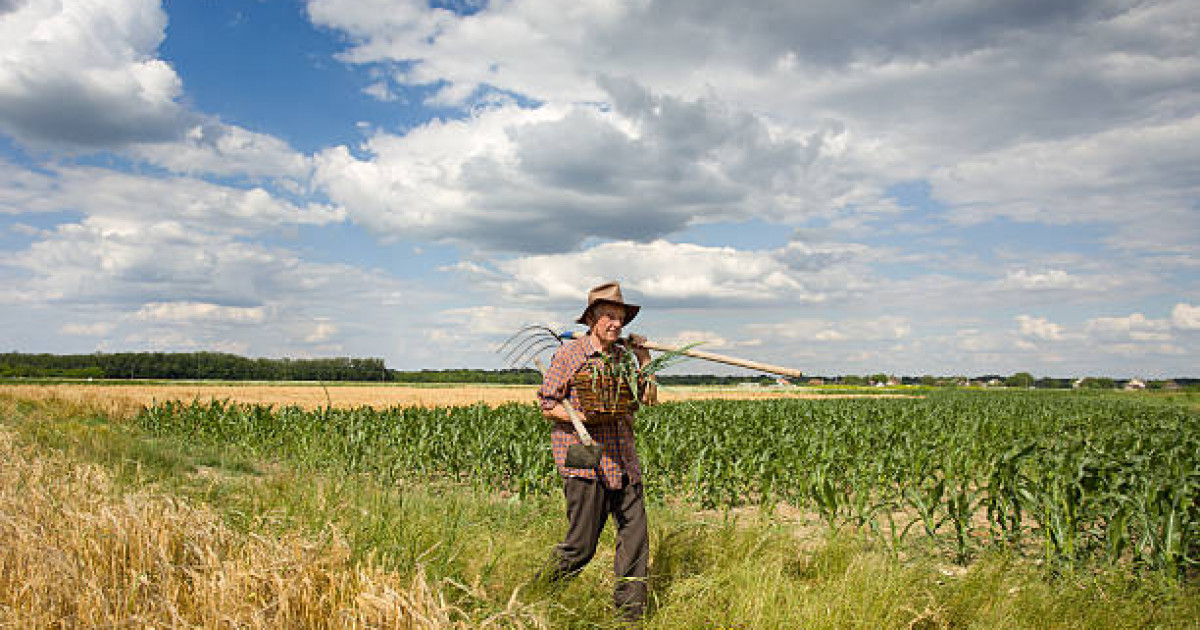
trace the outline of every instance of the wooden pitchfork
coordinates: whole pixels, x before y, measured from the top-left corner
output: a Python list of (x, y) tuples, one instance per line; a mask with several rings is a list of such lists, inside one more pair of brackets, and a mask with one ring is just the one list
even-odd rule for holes
[[(503, 355), (508, 363), (514, 367), (522, 368), (546, 351), (555, 349), (566, 340), (579, 338), (584, 334), (572, 331), (557, 332), (548, 326), (532, 325), (522, 329), (504, 342), (498, 351)], [(677, 348), (646, 340), (641, 344), (645, 349), (662, 352), (674, 352), (684, 356), (755, 370), (792, 378), (803, 378), (803, 373), (799, 370), (687, 348)], [(619, 342), (629, 344), (626, 337)]]

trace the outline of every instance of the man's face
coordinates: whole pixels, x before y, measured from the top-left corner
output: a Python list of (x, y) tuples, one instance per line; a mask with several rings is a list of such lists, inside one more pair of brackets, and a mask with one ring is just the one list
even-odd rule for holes
[(603, 303), (593, 309), (593, 334), (606, 344), (615, 342), (620, 336), (625, 316), (625, 310), (623, 306), (613, 304)]

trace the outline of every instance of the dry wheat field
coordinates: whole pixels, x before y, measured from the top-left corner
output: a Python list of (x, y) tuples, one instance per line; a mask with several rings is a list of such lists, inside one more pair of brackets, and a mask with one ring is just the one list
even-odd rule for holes
[[(1, 384), (0, 393), (35, 400), (56, 399), (99, 406), (110, 409), (136, 407), (170, 400), (193, 401), (227, 400), (250, 404), (294, 405), (309, 409), (331, 405), (335, 408), (413, 406), (459, 406), (480, 403), (495, 405), (511, 402), (532, 402), (535, 398), (536, 385), (469, 385), (447, 386), (373, 385), (339, 384), (322, 388), (319, 384), (233, 384), (197, 383), (141, 384), (54, 383), (50, 384)], [(899, 396), (895, 394), (824, 394), (798, 389), (752, 389), (685, 387), (674, 388), (662, 387), (659, 398), (664, 402), (704, 399), (728, 399), (831, 398)]]

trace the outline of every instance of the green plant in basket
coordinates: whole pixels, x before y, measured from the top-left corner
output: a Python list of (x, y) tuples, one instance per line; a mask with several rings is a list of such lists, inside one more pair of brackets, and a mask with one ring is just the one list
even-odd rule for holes
[(599, 360), (589, 362), (591, 384), (598, 403), (604, 408), (620, 412), (624, 411), (626, 406), (631, 411), (635, 409), (643, 394), (645, 382), (654, 374), (676, 363), (684, 357), (684, 353), (701, 344), (697, 342), (658, 355), (644, 365), (639, 366), (636, 358), (632, 352), (625, 348), (610, 354), (602, 354)]

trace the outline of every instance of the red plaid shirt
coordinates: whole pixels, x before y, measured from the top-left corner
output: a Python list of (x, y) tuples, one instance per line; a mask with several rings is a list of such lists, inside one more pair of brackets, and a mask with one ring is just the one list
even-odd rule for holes
[[(581, 442), (570, 422), (555, 422), (551, 430), (552, 451), (559, 474), (565, 477), (596, 479), (598, 470), (604, 486), (610, 489), (621, 489), (623, 474), (631, 484), (641, 482), (641, 471), (632, 424), (634, 418), (630, 415), (618, 421), (593, 424), (587, 424), (588, 432), (603, 449), (600, 463), (597, 469), (567, 468), (564, 463), (569, 445)], [(572, 380), (577, 371), (587, 363), (589, 357), (599, 355), (601, 351), (591, 343), (590, 337), (584, 337), (566, 343), (556, 352), (543, 378), (543, 382), (537, 393), (542, 409), (547, 410), (566, 400), (577, 410), (583, 411), (577, 393), (572, 386)], [(614, 347), (615, 352), (625, 351)]]

